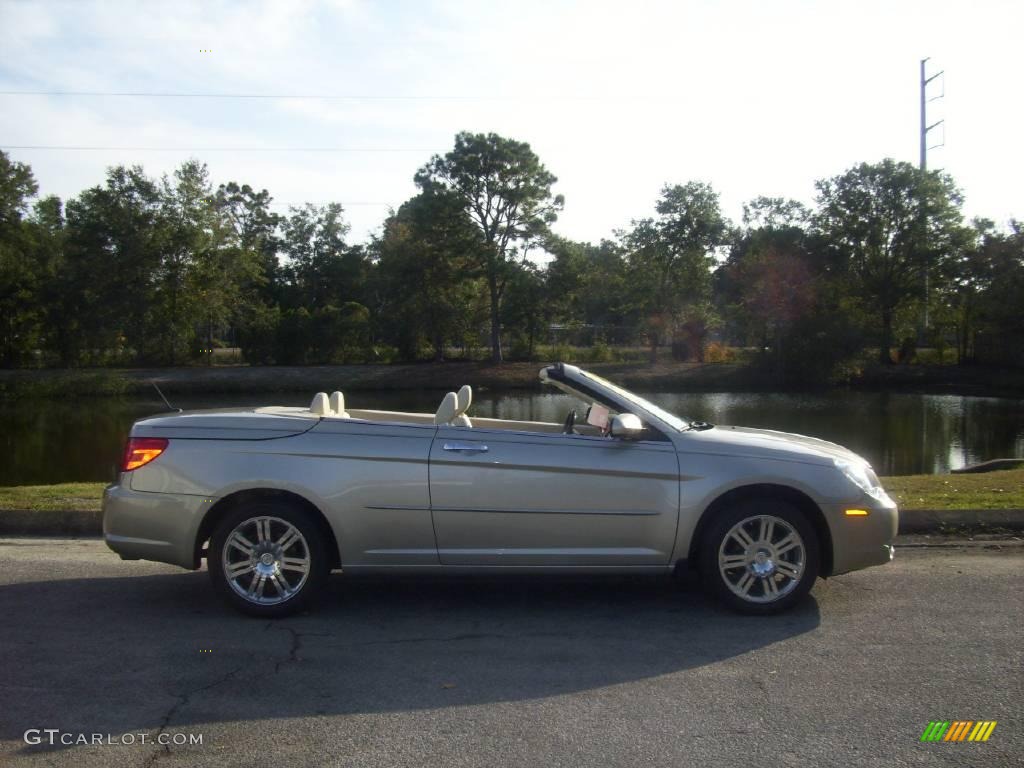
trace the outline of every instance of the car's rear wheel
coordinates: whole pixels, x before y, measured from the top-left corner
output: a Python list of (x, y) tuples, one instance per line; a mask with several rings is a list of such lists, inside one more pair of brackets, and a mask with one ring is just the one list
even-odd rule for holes
[(814, 529), (803, 512), (788, 502), (772, 499), (760, 501), (751, 499), (741, 502), (719, 513), (704, 535), (699, 554), (699, 565), (705, 585), (721, 600), (738, 611), (753, 614), (769, 614), (788, 609), (809, 592), (819, 572), (820, 548)]
[(295, 504), (268, 500), (248, 503), (228, 512), (212, 533), (207, 560), (209, 572), (216, 590), (236, 609), (253, 616), (272, 618), (285, 616), (309, 606), (322, 587), (330, 571), (330, 564), (319, 527), (306, 510)]

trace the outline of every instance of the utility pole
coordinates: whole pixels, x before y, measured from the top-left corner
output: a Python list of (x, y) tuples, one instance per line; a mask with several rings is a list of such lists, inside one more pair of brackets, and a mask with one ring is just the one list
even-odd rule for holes
[[(928, 150), (942, 145), (928, 146), (928, 133), (935, 128), (943, 124), (944, 120), (939, 120), (929, 125), (927, 121), (927, 107), (928, 103), (944, 96), (944, 92), (930, 99), (927, 96), (927, 86), (933, 81), (943, 75), (945, 71), (940, 71), (931, 76), (927, 76), (926, 65), (929, 58), (925, 58), (920, 61), (920, 154), (919, 167), (923, 174), (927, 169), (927, 154)], [(925, 267), (923, 276), (924, 288), (924, 295), (922, 325), (919, 335), (919, 342), (923, 342), (930, 326), (929, 308), (930, 286), (930, 277), (929, 270)], [(927, 213), (922, 210), (922, 215), (927, 222)]]
[(927, 136), (930, 131), (942, 124), (943, 119), (929, 125), (927, 121), (927, 103), (943, 97), (944, 93), (929, 99), (927, 97), (927, 86), (933, 81), (943, 75), (945, 71), (940, 71), (928, 78), (926, 71), (926, 63), (930, 58), (920, 60), (920, 169), (923, 171), (927, 170), (927, 150), (933, 148), (927, 145)]

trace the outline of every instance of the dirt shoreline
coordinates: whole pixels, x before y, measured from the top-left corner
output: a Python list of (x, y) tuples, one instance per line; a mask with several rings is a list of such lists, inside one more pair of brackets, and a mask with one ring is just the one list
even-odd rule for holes
[[(408, 364), (313, 366), (243, 366), (116, 369), (49, 369), (0, 371), (0, 400), (47, 397), (130, 395), (153, 392), (151, 382), (156, 382), (166, 394), (194, 394), (348, 390), (454, 389), (467, 382), (481, 389), (538, 389), (538, 374), (543, 362), (515, 362), (496, 364), (485, 362), (449, 361)], [(780, 383), (757, 366), (726, 363), (710, 364), (663, 362), (654, 365), (631, 363), (590, 363), (583, 367), (631, 388), (653, 391), (705, 392), (814, 391)], [(945, 366), (902, 366), (868, 368), (846, 388), (864, 390), (1024, 398), (1024, 370)]]

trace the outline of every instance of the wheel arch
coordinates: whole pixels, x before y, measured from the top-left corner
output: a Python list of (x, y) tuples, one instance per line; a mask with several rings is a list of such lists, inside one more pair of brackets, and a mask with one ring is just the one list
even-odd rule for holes
[(831, 531), (826, 518), (820, 507), (812, 498), (802, 491), (787, 485), (769, 483), (757, 483), (734, 488), (719, 495), (706, 507), (699, 520), (690, 541), (686, 562), (687, 567), (696, 569), (701, 542), (709, 525), (719, 511), (741, 501), (753, 499), (774, 499), (789, 502), (804, 512), (814, 529), (820, 545), (820, 576), (825, 577), (831, 574), (833, 567), (833, 544)]
[(331, 558), (331, 568), (337, 568), (341, 565), (337, 539), (331, 526), (321, 509), (307, 498), (293, 491), (274, 488), (249, 488), (233, 492), (219, 499), (205, 514), (199, 526), (194, 545), (194, 567), (199, 568), (203, 556), (204, 548), (220, 519), (231, 510), (242, 504), (257, 500), (269, 500), (288, 501), (308, 510), (319, 527), (326, 543), (328, 553)]

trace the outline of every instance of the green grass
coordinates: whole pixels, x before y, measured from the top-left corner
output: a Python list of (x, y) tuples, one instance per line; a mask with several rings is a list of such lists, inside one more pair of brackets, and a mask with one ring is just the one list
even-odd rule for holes
[(0, 510), (9, 509), (20, 509), (44, 511), (53, 510), (99, 510), (103, 491), (106, 483), (67, 483), (47, 485), (0, 487)]
[(941, 510), (964, 509), (1024, 509), (1024, 469), (1009, 470), (972, 474), (903, 476), (882, 478), (882, 484), (902, 509), (924, 509)]
[[(977, 474), (903, 476), (882, 478), (884, 487), (903, 509), (951, 510), (956, 509), (1024, 509), (1024, 469), (1011, 470)], [(0, 487), (0, 509), (57, 510), (99, 510), (104, 483), (65, 483), (52, 485)]]

